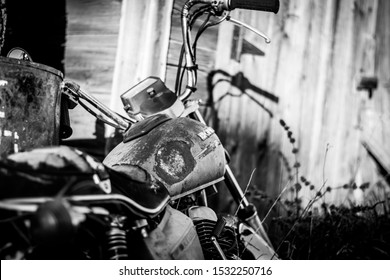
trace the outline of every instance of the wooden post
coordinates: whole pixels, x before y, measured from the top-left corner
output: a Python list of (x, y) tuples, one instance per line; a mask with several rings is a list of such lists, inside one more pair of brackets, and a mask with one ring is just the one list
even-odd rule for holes
[(157, 76), (164, 80), (165, 74), (171, 22), (171, 16), (173, 4), (173, 0), (164, 1), (146, 0), (123, 0), (122, 7), (118, 44), (111, 96), (111, 102), (110, 107), (117, 112), (125, 114), (120, 98), (120, 95), (137, 83), (149, 76)]

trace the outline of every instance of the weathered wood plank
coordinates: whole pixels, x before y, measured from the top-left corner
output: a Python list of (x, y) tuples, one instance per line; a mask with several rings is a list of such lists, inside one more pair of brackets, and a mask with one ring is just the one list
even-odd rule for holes
[[(67, 0), (67, 29), (65, 55), (65, 78), (73, 80), (79, 84), (83, 89), (96, 97), (101, 101), (108, 105), (110, 98), (118, 38), (121, 4), (118, 0)], [(95, 118), (80, 107), (70, 112), (71, 123), (74, 132), (72, 138), (94, 138), (94, 130)]]
[[(273, 119), (248, 96), (236, 97), (227, 97), (218, 105), (218, 114), (220, 121), (220, 134), (233, 159), (232, 166), (236, 171), (241, 184), (245, 186), (253, 168), (257, 168), (254, 184), (274, 195), (280, 192), (288, 181), (288, 171), (278, 156), (279, 151), (285, 156), (291, 168), (297, 159), (300, 163), (299, 174), (305, 176), (318, 190), (323, 186), (339, 187), (352, 181), (363, 183), (365, 179), (359, 179), (358, 169), (365, 159), (372, 175), (375, 171), (362, 149), (361, 142), (364, 112), (371, 109), (383, 116), (390, 108), (388, 89), (384, 85), (380, 85), (372, 100), (368, 100), (367, 94), (356, 91), (356, 76), (366, 73), (379, 76), (380, 83), (388, 80), (389, 66), (389, 4), (385, 1), (338, 1), (334, 0), (322, 1), (310, 1), (286, 0), (281, 2), (281, 9), (277, 16), (257, 12), (236, 11), (231, 15), (267, 32), (273, 41), (269, 46), (263, 46), (261, 41), (258, 42), (260, 49), (265, 52), (265, 57), (242, 56), (240, 66), (236, 61), (230, 60), (231, 44), (227, 43), (231, 39), (233, 28), (222, 24), (219, 31), (219, 42), (217, 50), (216, 67), (226, 71), (232, 75), (240, 71), (256, 86), (279, 97), (279, 103), (273, 102), (261, 95), (256, 96), (258, 101), (273, 112)], [(238, 92), (235, 87), (224, 84), (214, 88), (215, 96), (220, 97), (230, 91)], [(326, 197), (337, 204), (343, 202), (347, 194), (342, 190)], [(295, 139), (294, 145), (290, 143), (286, 133), (279, 123), (280, 118), (286, 122)], [(382, 144), (387, 146), (389, 128), (382, 123), (378, 126), (378, 131), (386, 131)], [(306, 201), (312, 197), (309, 189), (301, 192)], [(296, 157), (291, 151), (294, 146), (300, 150)], [(362, 177), (374, 180), (376, 176), (366, 175)], [(246, 32), (245, 39), (254, 40)]]
[(121, 1), (113, 0), (103, 1), (105, 0), (67, 0), (68, 22), (68, 29), (70, 34), (80, 34), (85, 35), (87, 30), (89, 34), (111, 34), (118, 35), (118, 19), (121, 5)]
[(164, 80), (166, 68), (166, 56), (168, 48), (170, 27), (170, 16), (172, 9), (173, 1), (152, 1), (154, 0), (140, 1), (126, 0), (123, 4), (122, 17), (120, 33), (112, 91), (111, 108), (119, 112), (124, 113), (119, 95), (142, 80), (150, 76), (157, 76)]

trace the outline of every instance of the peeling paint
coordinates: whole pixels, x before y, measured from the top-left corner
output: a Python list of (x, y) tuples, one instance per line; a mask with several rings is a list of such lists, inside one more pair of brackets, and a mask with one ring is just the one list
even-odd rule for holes
[(183, 141), (172, 141), (167, 143), (158, 150), (155, 157), (155, 171), (159, 177), (168, 183), (173, 184), (182, 181), (189, 174), (194, 170), (196, 163), (191, 153), (189, 145)]
[[(206, 131), (212, 132), (206, 126), (197, 121), (186, 118), (176, 118), (168, 121), (154, 128), (147, 134), (127, 142), (123, 142), (113, 149), (103, 162), (108, 166), (125, 165), (139, 166), (150, 173), (152, 177), (161, 182), (168, 190), (173, 200), (181, 196), (197, 191), (210, 185), (222, 179), (225, 171), (225, 155), (224, 150), (219, 139), (215, 133), (210, 134), (204, 141), (198, 136)], [(123, 172), (127, 173), (124, 168)]]

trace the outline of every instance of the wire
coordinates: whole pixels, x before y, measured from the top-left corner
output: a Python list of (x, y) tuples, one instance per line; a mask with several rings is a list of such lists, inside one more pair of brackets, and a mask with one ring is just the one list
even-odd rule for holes
[(192, 48), (193, 48), (193, 55), (195, 61), (196, 59), (197, 44), (198, 40), (205, 30), (209, 27), (208, 24), (209, 21), (211, 16), (211, 13), (208, 13), (206, 18), (198, 30), (196, 35), (195, 38)]
[[(179, 82), (179, 93), (180, 93), (182, 85), (183, 80), (185, 73), (185, 67), (181, 73), (180, 79)], [(184, 66), (186, 67), (186, 63)]]
[(184, 54), (184, 45), (182, 45), (181, 49), (178, 63), (178, 67), (176, 75), (175, 88), (175, 92), (177, 96), (180, 95), (181, 84), (179, 83), (180, 81), (180, 76), (184, 75), (180, 73), (182, 72), (182, 66)]
[[(178, 63), (178, 67), (176, 75), (175, 90), (176, 95), (179, 96), (181, 92), (181, 89), (185, 71), (186, 64), (185, 62), (184, 67), (183, 69), (183, 64), (184, 52), (185, 48), (183, 43), (181, 50)], [(195, 10), (192, 14), (189, 19), (188, 29), (186, 33), (188, 43), (190, 41), (189, 35), (192, 28), (197, 19), (208, 10), (212, 9), (210, 5), (204, 5)], [(195, 58), (194, 53), (190, 53), (190, 55), (194, 61)], [(202, 26), (206, 25), (204, 23)], [(190, 52), (192, 51), (190, 48)], [(196, 72), (195, 70), (195, 74), (196, 76)]]

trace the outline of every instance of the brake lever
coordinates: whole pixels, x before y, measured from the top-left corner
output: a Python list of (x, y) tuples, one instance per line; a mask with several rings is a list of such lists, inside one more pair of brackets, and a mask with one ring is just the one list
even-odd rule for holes
[(224, 11), (223, 13), (219, 15), (215, 14), (213, 14), (216, 19), (215, 21), (210, 21), (212, 22), (208, 23), (208, 26), (214, 26), (219, 24), (225, 20), (227, 20), (228, 17), (230, 17), (230, 12), (228, 11)]
[(226, 21), (229, 21), (236, 25), (241, 26), (253, 32), (264, 39), (267, 44), (271, 43), (271, 41), (269, 37), (260, 31), (245, 23), (235, 19), (231, 18), (231, 16), (229, 15), (226, 17)]

